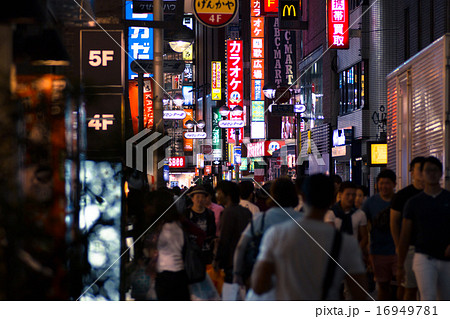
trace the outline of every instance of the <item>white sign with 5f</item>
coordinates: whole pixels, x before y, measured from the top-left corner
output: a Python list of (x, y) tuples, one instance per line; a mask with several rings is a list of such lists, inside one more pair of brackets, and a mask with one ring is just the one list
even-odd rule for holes
[(94, 67), (103, 66), (107, 66), (108, 62), (109, 61), (113, 61), (114, 55), (114, 51), (112, 50), (90, 50), (89, 53), (89, 64)]

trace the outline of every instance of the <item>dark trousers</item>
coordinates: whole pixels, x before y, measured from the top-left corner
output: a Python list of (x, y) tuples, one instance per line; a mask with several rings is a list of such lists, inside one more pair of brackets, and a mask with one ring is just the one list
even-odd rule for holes
[(185, 271), (183, 269), (182, 271), (176, 272), (164, 271), (157, 274), (155, 282), (155, 288), (158, 300), (163, 301), (190, 301), (190, 295), (188, 285), (188, 279)]

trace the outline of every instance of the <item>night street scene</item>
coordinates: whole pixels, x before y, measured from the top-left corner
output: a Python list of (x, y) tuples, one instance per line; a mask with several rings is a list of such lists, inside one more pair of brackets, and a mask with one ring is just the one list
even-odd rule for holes
[[(9, 2), (0, 12), (0, 301), (409, 301), (424, 305), (424, 315), (439, 316), (438, 309), (421, 301), (449, 301), (450, 293), (450, 0), (24, 0)], [(390, 309), (378, 307), (378, 315), (421, 315), (416, 308), (400, 303)], [(315, 309), (316, 317), (333, 315), (325, 303)], [(350, 317), (361, 310), (345, 307)]]

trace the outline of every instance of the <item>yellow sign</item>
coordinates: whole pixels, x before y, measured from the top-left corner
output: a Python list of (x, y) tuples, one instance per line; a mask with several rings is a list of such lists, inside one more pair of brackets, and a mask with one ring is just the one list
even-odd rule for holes
[(221, 100), (221, 62), (219, 61), (212, 61), (211, 68), (211, 84), (212, 100)]
[[(289, 16), (290, 17), (296, 17), (297, 15), (296, 9), (295, 9), (294, 5), (290, 4), (292, 5), (284, 5), (282, 13), (283, 17)], [(291, 9), (293, 12), (292, 16), (291, 14)], [(286, 12), (287, 10), (287, 14), (286, 16)]]
[(371, 144), (371, 164), (387, 164), (387, 144)]
[(193, 45), (191, 44), (186, 50), (182, 52), (183, 60), (193, 60)]

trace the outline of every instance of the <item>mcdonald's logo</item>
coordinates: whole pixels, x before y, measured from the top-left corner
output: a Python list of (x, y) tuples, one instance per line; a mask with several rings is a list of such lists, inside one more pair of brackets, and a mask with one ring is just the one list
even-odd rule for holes
[(281, 21), (284, 20), (298, 20), (301, 15), (300, 2), (299, 0), (284, 0), (279, 1), (279, 8), (278, 6), (279, 12), (279, 17)]
[[(286, 10), (287, 12), (287, 16), (290, 17), (295, 17), (297, 16), (297, 12), (294, 6), (294, 5), (290, 4), (292, 5), (284, 5), (282, 13), (283, 18), (284, 17), (286, 17)], [(291, 9), (293, 14), (291, 16)]]

